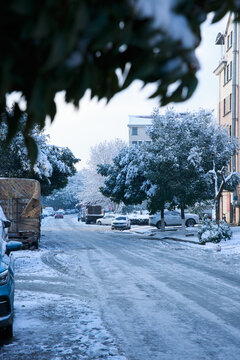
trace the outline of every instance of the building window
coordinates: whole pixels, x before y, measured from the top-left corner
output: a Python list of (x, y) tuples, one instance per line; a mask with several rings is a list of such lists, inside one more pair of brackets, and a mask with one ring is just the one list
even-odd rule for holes
[(232, 94), (229, 95), (229, 96), (224, 99), (223, 104), (223, 114), (224, 116), (231, 112), (232, 110)]
[(141, 145), (142, 143), (142, 141), (138, 141), (138, 145)]
[(138, 128), (137, 127), (133, 127), (132, 130), (132, 135), (138, 135)]
[(132, 141), (132, 145), (137, 145), (137, 141)]
[(227, 37), (227, 50), (228, 50), (232, 47), (233, 35), (232, 30), (231, 32)]
[(223, 82), (224, 80), (224, 85), (229, 81), (232, 79), (232, 60), (224, 69), (224, 77)]

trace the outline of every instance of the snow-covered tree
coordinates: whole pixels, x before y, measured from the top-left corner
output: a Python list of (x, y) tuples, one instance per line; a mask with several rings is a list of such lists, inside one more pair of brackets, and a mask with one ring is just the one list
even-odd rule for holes
[[(0, 112), (4, 112), (6, 105), (6, 95), (18, 90), (26, 102), (26, 111), (30, 115), (24, 133), (29, 148), (35, 148), (29, 137), (29, 130), (36, 124), (43, 128), (47, 114), (53, 121), (56, 113), (55, 96), (57, 92), (65, 91), (65, 100), (78, 106), (87, 89), (91, 90), (91, 97), (110, 99), (120, 91), (127, 88), (135, 80), (141, 80), (143, 84), (156, 83), (156, 90), (151, 97), (159, 97), (162, 104), (174, 101), (184, 101), (191, 96), (197, 85), (196, 75), (199, 66), (195, 51), (201, 42), (201, 26), (206, 20), (208, 14), (213, 14), (213, 22), (219, 21), (230, 11), (239, 12), (240, 8), (239, 0), (134, 0), (108, 1), (90, 0), (66, 1), (54, 0), (42, 0), (40, 7), (38, 1), (13, 0), (2, 2), (0, 14), (1, 31), (0, 80)], [(10, 128), (15, 133), (21, 111), (16, 103)], [(36, 152), (31, 152), (33, 157)]]
[(50, 206), (54, 208), (55, 210), (61, 208), (66, 209), (70, 209), (75, 208), (78, 202), (78, 198), (79, 192), (80, 192), (83, 185), (82, 184), (82, 176), (81, 172), (77, 172), (76, 174), (69, 178), (67, 186), (62, 189), (58, 190), (54, 190), (52, 194), (43, 198), (43, 202), (44, 206)]
[(150, 130), (149, 134), (152, 140), (151, 148), (157, 160), (169, 163), (169, 180), (168, 184), (171, 188), (173, 196), (173, 202), (181, 208), (182, 217), (184, 220), (184, 208), (189, 205), (193, 205), (197, 201), (206, 200), (214, 196), (214, 189), (212, 180), (209, 173), (212, 168), (213, 161), (215, 162), (217, 169), (228, 166), (231, 157), (235, 152), (238, 146), (237, 141), (229, 137), (226, 130), (216, 125), (211, 111), (202, 110), (195, 112), (176, 113), (172, 110), (168, 110), (164, 115), (159, 115), (156, 110), (153, 114), (153, 124)]
[(139, 148), (134, 146), (129, 148), (127, 147), (123, 148), (113, 160), (113, 164), (102, 164), (98, 166), (98, 171), (102, 176), (106, 177), (104, 184), (100, 189), (103, 195), (110, 198), (114, 202), (118, 204), (122, 202), (126, 205), (135, 204), (139, 204), (146, 199), (146, 193), (148, 186), (144, 173), (144, 165), (145, 167), (144, 157), (145, 153)]
[(148, 133), (152, 140), (151, 144), (141, 147), (133, 147), (122, 150), (114, 160), (112, 166), (102, 165), (99, 169), (100, 173), (106, 177), (105, 184), (101, 191), (116, 202), (122, 201), (126, 204), (134, 204), (139, 203), (146, 198), (148, 203), (148, 207), (151, 213), (161, 209), (163, 225), (164, 208), (166, 201), (172, 206), (180, 207), (184, 225), (184, 208), (198, 202), (214, 198), (214, 184), (210, 172), (214, 160), (217, 169), (226, 168), (232, 156), (238, 147), (238, 141), (229, 137), (226, 130), (216, 125), (211, 111), (201, 110), (194, 112), (177, 113), (169, 109), (164, 115), (160, 115), (157, 109), (153, 113), (153, 122)]
[(111, 141), (105, 141), (98, 144), (90, 148), (90, 158), (87, 164), (88, 166), (81, 171), (82, 180), (83, 186), (79, 195), (79, 203), (84, 204), (100, 204), (104, 206), (109, 205), (109, 199), (101, 193), (100, 189), (103, 185), (104, 179), (97, 171), (98, 164), (112, 164), (113, 159), (126, 144), (123, 140), (117, 138)]
[[(6, 145), (7, 131), (7, 124), (3, 121), (0, 127), (0, 177), (19, 177), (37, 179), (41, 185), (41, 191), (43, 195), (49, 195), (55, 189), (60, 189), (66, 186), (68, 181), (68, 178), (76, 173), (75, 164), (79, 161), (68, 148), (63, 148), (48, 144), (49, 137), (36, 127), (32, 130), (31, 135), (35, 142), (38, 148), (38, 155), (37, 160), (33, 167), (31, 166), (21, 127), (12, 140)], [(22, 118), (21, 124), (25, 124), (25, 118)]]
[(239, 183), (240, 185), (240, 173), (238, 172), (231, 172), (227, 171), (227, 167), (223, 166), (221, 170), (220, 169), (216, 169), (215, 161), (213, 161), (213, 168), (208, 172), (213, 175), (214, 187), (215, 191), (214, 192), (214, 201), (215, 209), (216, 221), (217, 225), (219, 225), (220, 219), (220, 199), (222, 195), (223, 190), (234, 191), (236, 188)]

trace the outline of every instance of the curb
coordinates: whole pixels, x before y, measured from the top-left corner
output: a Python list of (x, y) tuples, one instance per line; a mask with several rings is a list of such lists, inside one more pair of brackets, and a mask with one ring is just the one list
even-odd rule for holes
[[(152, 236), (148, 236), (144, 235), (140, 237), (143, 239), (145, 239), (150, 240), (148, 239), (155, 240), (171, 240), (185, 243), (189, 243), (197, 245), (203, 245), (195, 241), (184, 239), (174, 237), (170, 236), (164, 236), (160, 238), (158, 237), (159, 238)], [(137, 232), (135, 233), (139, 234), (141, 233)]]

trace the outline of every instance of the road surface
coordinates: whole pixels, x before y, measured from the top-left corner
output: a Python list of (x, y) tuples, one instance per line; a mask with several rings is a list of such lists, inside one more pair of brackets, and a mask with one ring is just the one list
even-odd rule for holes
[(201, 246), (184, 244), (172, 241), (160, 241), (148, 239), (126, 232), (111, 231), (109, 227), (81, 224), (72, 216), (65, 216), (64, 220), (49, 218), (43, 221), (43, 234), (39, 251), (24, 251), (16, 255), (16, 309), (14, 338), (8, 342), (3, 342), (0, 348), (0, 359), (16, 360), (41, 359), (76, 359), (181, 360), (240, 360), (240, 308), (239, 255), (227, 256), (214, 250), (207, 251)]

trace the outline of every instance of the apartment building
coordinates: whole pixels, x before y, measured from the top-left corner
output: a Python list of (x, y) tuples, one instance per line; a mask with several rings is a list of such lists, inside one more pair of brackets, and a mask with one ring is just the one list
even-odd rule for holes
[(145, 142), (151, 142), (151, 140), (147, 133), (148, 126), (149, 127), (152, 123), (152, 116), (145, 116), (129, 115), (129, 121), (128, 125), (129, 131), (129, 146), (136, 145), (140, 145)]
[[(227, 23), (225, 33), (218, 33), (216, 40), (216, 45), (220, 46), (221, 52), (220, 60), (217, 67), (214, 71), (214, 74), (218, 76), (219, 84), (218, 120), (220, 125), (225, 126), (228, 130), (230, 136), (235, 137), (239, 137), (239, 117), (240, 95), (239, 91), (240, 73), (240, 60), (239, 56), (240, 44), (240, 23), (234, 22), (235, 14), (230, 12)], [(233, 193), (225, 191), (221, 200), (221, 208), (220, 206), (221, 217), (226, 217), (227, 222), (231, 223), (240, 224), (240, 192), (238, 187)], [(229, 168), (230, 171), (240, 171), (240, 166), (239, 155), (237, 155), (232, 158)]]

